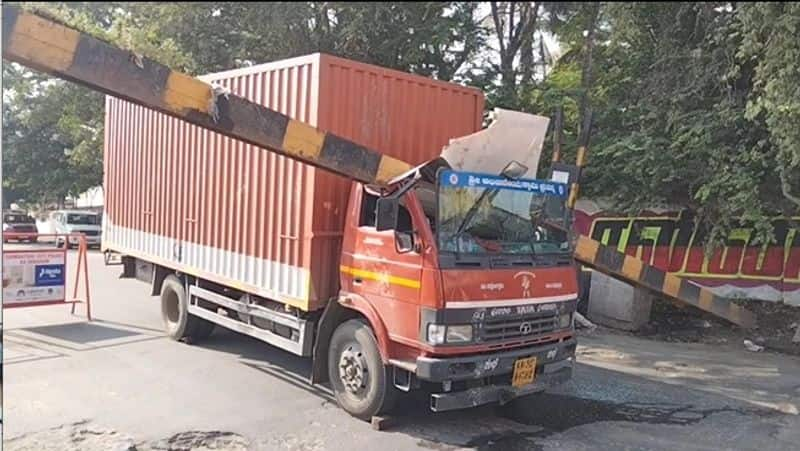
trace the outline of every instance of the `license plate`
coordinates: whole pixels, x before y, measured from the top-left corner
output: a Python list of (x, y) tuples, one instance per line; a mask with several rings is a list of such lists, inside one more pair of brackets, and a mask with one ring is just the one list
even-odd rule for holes
[(537, 359), (534, 355), (533, 357), (519, 359), (515, 361), (512, 379), (512, 386), (519, 387), (532, 383), (534, 379)]

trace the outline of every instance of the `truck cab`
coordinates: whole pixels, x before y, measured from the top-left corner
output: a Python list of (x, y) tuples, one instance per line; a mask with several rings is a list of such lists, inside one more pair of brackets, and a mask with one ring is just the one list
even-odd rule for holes
[[(362, 312), (371, 324), (383, 362), (390, 367), (391, 384), (404, 391), (425, 384), (432, 390), (431, 408), (437, 412), (510, 399), (542, 390), (570, 379), (575, 349), (573, 318), (577, 300), (577, 283), (563, 207), (568, 185), (547, 181), (496, 176), (439, 168), (434, 174), (420, 175), (387, 191), (354, 182), (344, 233), (340, 270), (341, 293), (339, 303)], [(370, 373), (346, 348), (341, 353), (332, 348), (329, 362), (337, 367), (329, 373), (341, 405), (358, 397), (360, 388), (367, 387), (347, 376)]]

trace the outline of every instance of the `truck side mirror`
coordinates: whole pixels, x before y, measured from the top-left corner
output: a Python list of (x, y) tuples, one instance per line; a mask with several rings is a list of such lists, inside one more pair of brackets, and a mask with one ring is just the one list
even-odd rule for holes
[(395, 229), (398, 221), (399, 203), (399, 199), (396, 197), (382, 197), (377, 200), (376, 223), (376, 231), (382, 231)]

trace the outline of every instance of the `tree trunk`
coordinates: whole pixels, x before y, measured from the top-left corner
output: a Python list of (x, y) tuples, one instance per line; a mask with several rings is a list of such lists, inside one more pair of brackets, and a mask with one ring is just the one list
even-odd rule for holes
[[(591, 8), (587, 26), (587, 33), (583, 48), (583, 57), (581, 77), (581, 94), (579, 106), (580, 118), (580, 123), (582, 128), (587, 127), (586, 121), (590, 108), (590, 91), (592, 87), (593, 77), (592, 62), (593, 64), (593, 51), (595, 43), (596, 25), (600, 10), (600, 2), (594, 2), (589, 7)], [(588, 130), (581, 130), (581, 134), (588, 141)], [(581, 143), (581, 145), (586, 145), (586, 143)]]

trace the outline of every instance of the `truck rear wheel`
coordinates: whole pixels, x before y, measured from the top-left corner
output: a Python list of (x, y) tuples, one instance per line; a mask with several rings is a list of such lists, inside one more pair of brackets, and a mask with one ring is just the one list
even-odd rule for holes
[(391, 367), (383, 365), (376, 339), (370, 327), (360, 320), (350, 320), (340, 324), (334, 332), (329, 345), (328, 362), (329, 377), (336, 399), (341, 407), (355, 417), (368, 421), (373, 416), (390, 410), (396, 400), (397, 392), (391, 382)]
[(190, 343), (199, 341), (209, 337), (213, 330), (214, 324), (202, 318), (192, 315), (188, 311), (188, 295), (179, 278), (173, 275), (168, 275), (163, 282), (161, 292), (161, 312), (167, 334), (173, 339)]

